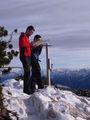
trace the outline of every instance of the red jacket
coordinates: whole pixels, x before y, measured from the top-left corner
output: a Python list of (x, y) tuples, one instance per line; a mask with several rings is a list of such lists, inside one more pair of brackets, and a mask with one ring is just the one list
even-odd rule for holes
[(20, 37), (19, 38), (19, 49), (20, 57), (23, 57), (26, 56), (24, 57), (29, 56), (30, 58), (31, 54), (31, 44), (29, 40), (29, 39), (25, 33), (21, 33)]

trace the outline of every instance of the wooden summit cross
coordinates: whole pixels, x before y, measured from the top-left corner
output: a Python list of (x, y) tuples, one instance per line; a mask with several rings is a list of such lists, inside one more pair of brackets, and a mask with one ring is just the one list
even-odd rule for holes
[(47, 42), (44, 46), (46, 47), (46, 64), (47, 76), (48, 85), (51, 86), (50, 74), (51, 68), (51, 62), (49, 56), (49, 51), (48, 47), (51, 46), (51, 44), (50, 46)]

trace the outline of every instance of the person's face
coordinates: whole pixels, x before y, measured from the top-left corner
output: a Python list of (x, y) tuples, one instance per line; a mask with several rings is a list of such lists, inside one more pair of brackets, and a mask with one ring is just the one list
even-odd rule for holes
[(31, 36), (34, 32), (34, 30), (28, 30), (28, 36)]

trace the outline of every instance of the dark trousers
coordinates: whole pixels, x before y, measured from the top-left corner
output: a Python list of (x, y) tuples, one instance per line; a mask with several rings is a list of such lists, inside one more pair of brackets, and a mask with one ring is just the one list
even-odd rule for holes
[(42, 89), (43, 87), (42, 81), (41, 78), (41, 71), (40, 66), (38, 60), (31, 60), (32, 71), (31, 82), (31, 88), (33, 93), (35, 90), (35, 85), (37, 84), (39, 89)]
[(22, 63), (24, 71), (24, 77), (23, 88), (23, 92), (29, 94), (31, 94), (31, 86), (30, 73), (30, 61), (31, 61), (30, 57), (25, 57), (22, 59), (21, 57), (20, 59)]

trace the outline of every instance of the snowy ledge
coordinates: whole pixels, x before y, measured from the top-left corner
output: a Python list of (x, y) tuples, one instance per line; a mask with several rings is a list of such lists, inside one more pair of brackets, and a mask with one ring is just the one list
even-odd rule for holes
[[(53, 87), (48, 87), (42, 90), (39, 90), (32, 95), (30, 95), (24, 94), (22, 90), (23, 82), (22, 80), (18, 81), (14, 80), (16, 79), (12, 79), (4, 82), (3, 92), (4, 100), (4, 104), (8, 110), (12, 111), (17, 112), (17, 113), (19, 120), (90, 120), (90, 97), (86, 98), (87, 97), (80, 97), (69, 91), (60, 90)], [(11, 119), (13, 120), (17, 120), (18, 119), (14, 116), (10, 114)]]

